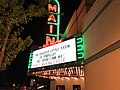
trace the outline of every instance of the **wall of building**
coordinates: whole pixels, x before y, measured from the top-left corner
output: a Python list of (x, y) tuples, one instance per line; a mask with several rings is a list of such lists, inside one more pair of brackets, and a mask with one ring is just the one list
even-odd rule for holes
[[(86, 55), (85, 59), (86, 59), (94, 55), (104, 49), (108, 47), (113, 44), (119, 40), (120, 40), (120, 23), (119, 19), (120, 17), (120, 13), (119, 9), (120, 7), (119, 3), (120, 4), (119, 0), (112, 1), (110, 0), (101, 0), (97, 1), (85, 18), (83, 23), (82, 24), (84, 34), (82, 35), (84, 35), (85, 45), (85, 57)], [(106, 5), (109, 3), (109, 4), (107, 7)], [(87, 26), (87, 30), (86, 28)], [(98, 7), (100, 8), (97, 8)]]
[(87, 15), (84, 20), (82, 24), (83, 34), (85, 46), (85, 58), (86, 62), (85, 69), (85, 76), (86, 90), (120, 90), (120, 85), (119, 87), (120, 79), (120, 71), (117, 70), (120, 68), (120, 48), (120, 20), (119, 22), (120, 17), (120, 13), (119, 9), (120, 7), (120, 1), (118, 0), (97, 0), (96, 2)]
[(120, 90), (120, 85), (119, 87), (120, 79), (120, 73), (118, 70), (119, 67), (120, 69), (120, 49), (118, 49), (120, 46), (120, 20), (119, 22), (120, 16), (120, 10), (119, 12), (120, 5), (120, 1), (118, 0), (97, 0), (84, 19), (81, 26), (82, 27), (84, 40), (85, 46), (85, 58), (86, 62), (85, 69), (85, 76), (86, 90)]
[(50, 86), (50, 90), (56, 90), (56, 86), (59, 85), (65, 85), (65, 90), (73, 90), (73, 85), (80, 85), (81, 86), (81, 90), (85, 90), (84, 79), (76, 79), (70, 78), (72, 79), (59, 79), (51, 80)]
[[(75, 16), (73, 15), (72, 19), (71, 19), (66, 30), (66, 32), (70, 31), (69, 32), (67, 35), (67, 37), (71, 36), (71, 35), (79, 33), (82, 31), (83, 36), (84, 40), (85, 50), (85, 86), (86, 90), (120, 90), (120, 85), (119, 87), (120, 79), (120, 70), (119, 72), (120, 64), (120, 9), (119, 11), (120, 5), (120, 1), (118, 0), (96, 0), (96, 1), (91, 8), (87, 14), (81, 19), (80, 14), (77, 18), (77, 20), (73, 19)], [(79, 23), (77, 23), (77, 29), (75, 28), (74, 27), (74, 23), (79, 21)], [(78, 32), (73, 33), (75, 29)], [(70, 22), (74, 21), (75, 20), (75, 22), (73, 23)], [(71, 27), (70, 29), (68, 28)]]
[(120, 80), (120, 70), (119, 72), (120, 64), (120, 49), (118, 49), (114, 51), (94, 61), (90, 63), (85, 66), (85, 76), (86, 90), (120, 90), (120, 84), (119, 86)]

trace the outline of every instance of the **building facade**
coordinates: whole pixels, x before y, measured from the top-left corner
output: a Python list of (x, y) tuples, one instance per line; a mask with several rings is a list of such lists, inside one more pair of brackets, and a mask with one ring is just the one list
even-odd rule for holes
[[(120, 16), (120, 9), (119, 11), (120, 5), (120, 1), (118, 0), (82, 0), (78, 9), (74, 11), (73, 15), (67, 26), (65, 31), (63, 35), (62, 34), (63, 38), (68, 38), (77, 34), (82, 34), (82, 36), (84, 44), (84, 62), (80, 63), (80, 68), (82, 64), (84, 72), (84, 73), (82, 77), (78, 78), (72, 78), (66, 77), (58, 78), (60, 77), (55, 78), (51, 77), (50, 80), (50, 90), (120, 90), (120, 84), (119, 86), (120, 80), (120, 70), (119, 72), (120, 64)], [(34, 75), (38, 75), (37, 73)]]
[[(120, 9), (119, 11), (120, 5), (120, 1), (118, 0), (96, 0), (88, 12), (85, 10), (81, 8), (81, 4), (78, 9), (78, 10), (74, 12), (73, 16), (70, 21), (67, 28), (66, 27), (66, 32), (63, 34), (66, 35), (68, 37), (77, 33), (83, 32), (82, 33), (82, 35), (84, 39), (85, 54), (84, 67), (85, 78), (84, 80), (85, 86), (85, 90), (120, 90), (120, 84), (119, 86), (120, 80), (120, 70), (119, 72), (120, 64), (120, 19)], [(79, 14), (80, 9), (82, 9), (83, 10), (81, 14)], [(85, 2), (84, 0), (81, 2)]]

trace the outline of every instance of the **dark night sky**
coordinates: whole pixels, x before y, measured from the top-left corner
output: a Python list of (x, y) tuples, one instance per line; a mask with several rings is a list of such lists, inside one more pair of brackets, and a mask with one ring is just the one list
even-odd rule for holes
[[(11, 82), (17, 81), (19, 83), (27, 83), (28, 77), (26, 75), (27, 71), (27, 67), (29, 58), (30, 48), (29, 48), (23, 52), (19, 54), (15, 60), (15, 61), (12, 62), (10, 67), (8, 71), (7, 80)], [(48, 21), (44, 18), (37, 18), (33, 19), (33, 21), (29, 23), (26, 27), (28, 29), (25, 33), (29, 35), (31, 35), (31, 36), (33, 40), (33, 45), (41, 45), (45, 43), (45, 37), (46, 21)], [(74, 11), (78, 6), (80, 4), (81, 0), (59, 0), (61, 12), (65, 13), (63, 14), (65, 15), (61, 17), (61, 24), (60, 29), (62, 30), (61, 33), (64, 31)]]

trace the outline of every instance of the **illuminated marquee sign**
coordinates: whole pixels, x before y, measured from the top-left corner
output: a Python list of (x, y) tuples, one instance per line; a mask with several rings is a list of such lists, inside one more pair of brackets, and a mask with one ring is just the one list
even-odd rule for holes
[(28, 69), (37, 68), (47, 66), (55, 65), (69, 62), (78, 61), (82, 62), (84, 59), (84, 51), (83, 40), (81, 36), (77, 36), (73, 38), (57, 44), (44, 48), (36, 50), (30, 53), (30, 55)]
[(33, 51), (33, 56), (32, 61), (31, 68), (35, 68), (47, 66), (58, 64), (63, 63), (75, 61), (77, 60), (76, 51), (76, 42), (75, 38), (68, 40), (58, 44), (53, 45), (48, 47)]

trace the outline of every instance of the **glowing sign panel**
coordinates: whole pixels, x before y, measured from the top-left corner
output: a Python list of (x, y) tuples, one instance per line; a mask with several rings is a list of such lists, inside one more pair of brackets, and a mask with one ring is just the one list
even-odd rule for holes
[(31, 68), (36, 68), (46, 66), (57, 64), (69, 62), (75, 61), (77, 60), (76, 51), (76, 42), (75, 38), (68, 40), (61, 43), (57, 44), (44, 48), (34, 51), (33, 52), (33, 56)]

